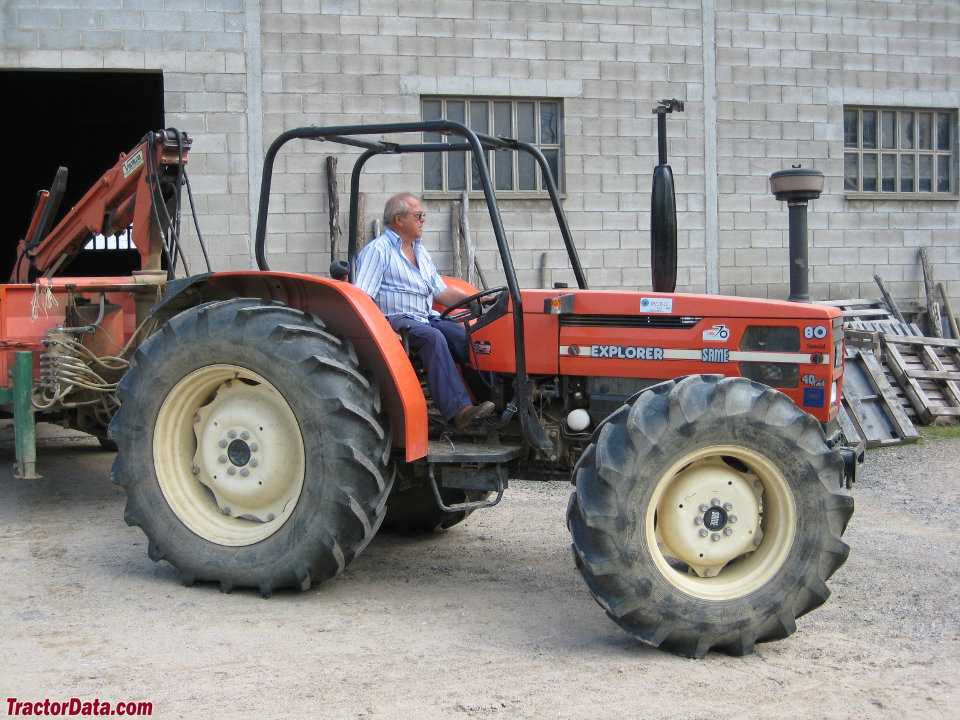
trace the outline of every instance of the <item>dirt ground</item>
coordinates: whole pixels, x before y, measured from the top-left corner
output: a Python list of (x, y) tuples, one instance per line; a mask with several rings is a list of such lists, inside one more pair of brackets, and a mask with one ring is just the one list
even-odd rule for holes
[(739, 659), (712, 653), (701, 661), (684, 659), (642, 645), (610, 622), (590, 597), (573, 566), (564, 517), (570, 487), (564, 483), (513, 483), (500, 507), (477, 513), (451, 531), (419, 540), (381, 534), (341, 577), (303, 594), (282, 592), (267, 600), (247, 591), (222, 594), (213, 586), (183, 587), (171, 566), (150, 562), (142, 532), (123, 523), (124, 493), (108, 479), (112, 456), (94, 441), (46, 426), (40, 450), (41, 481), (12, 479), (12, 431), (0, 425), (0, 614), (1, 702), (22, 701), (150, 702), (156, 718), (543, 718), (959, 718), (960, 686), (960, 440), (935, 436), (920, 444), (869, 451), (866, 471), (854, 491), (857, 508), (847, 534), (852, 556), (830, 583), (834, 594), (825, 606), (798, 621), (798, 632), (787, 640), (761, 645), (754, 655)]

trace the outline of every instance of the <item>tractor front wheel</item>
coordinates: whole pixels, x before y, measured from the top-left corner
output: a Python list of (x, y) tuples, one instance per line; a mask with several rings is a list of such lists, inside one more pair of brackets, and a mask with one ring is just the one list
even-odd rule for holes
[(854, 507), (852, 498), (839, 492), (842, 464), (841, 456), (826, 444), (820, 425), (780, 392), (742, 378), (692, 376), (658, 385), (636, 396), (601, 425), (577, 466), (568, 514), (575, 560), (592, 594), (614, 621), (646, 642), (691, 657), (701, 657), (713, 648), (737, 655), (751, 653), (756, 642), (783, 638), (795, 632), (795, 618), (822, 604), (830, 594), (825, 582), (844, 561), (850, 548), (840, 539)]
[(215, 580), (226, 592), (236, 586), (253, 586), (266, 596), (282, 586), (303, 589), (336, 575), (365, 547), (381, 524), (392, 482), (389, 432), (380, 410), (377, 386), (360, 372), (352, 345), (328, 333), (318, 319), (291, 308), (254, 299), (236, 299), (202, 305), (179, 314), (138, 349), (134, 363), (120, 384), (121, 407), (109, 429), (119, 448), (113, 469), (113, 479), (127, 490), (127, 524), (139, 525), (148, 537), (150, 558), (166, 560), (180, 570), (186, 581)]

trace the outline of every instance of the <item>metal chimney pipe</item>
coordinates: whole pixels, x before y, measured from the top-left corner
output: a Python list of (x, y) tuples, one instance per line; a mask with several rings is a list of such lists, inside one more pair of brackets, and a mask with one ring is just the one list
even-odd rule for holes
[(818, 199), (823, 191), (824, 177), (820, 171), (813, 169), (801, 169), (799, 165), (773, 173), (770, 177), (770, 187), (777, 200), (788, 202), (790, 281), (790, 290), (789, 301), (802, 302), (809, 302), (808, 275), (807, 206), (809, 200)]

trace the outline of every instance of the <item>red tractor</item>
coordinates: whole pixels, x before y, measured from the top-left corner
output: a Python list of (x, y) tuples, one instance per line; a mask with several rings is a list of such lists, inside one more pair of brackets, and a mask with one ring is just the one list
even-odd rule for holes
[[(140, 162), (136, 193), (95, 207), (111, 221), (85, 221), (88, 235), (131, 223), (143, 269), (127, 278), (48, 278), (36, 247), (75, 248), (54, 230), (25, 243), (18, 274), (0, 297), (6, 366), (18, 346), (40, 356), (44, 371), (30, 389), (36, 411), (101, 436), (105, 425), (118, 448), (112, 477), (127, 490), (126, 522), (144, 529), (151, 558), (174, 564), (187, 582), (216, 581), (222, 590), (252, 586), (266, 596), (283, 587), (306, 589), (343, 571), (383, 525), (411, 532), (452, 526), (473, 511), (499, 503), (510, 479), (560, 479), (574, 482), (567, 516), (575, 560), (593, 596), (615, 622), (648, 643), (697, 658), (713, 648), (737, 655), (751, 652), (756, 642), (786, 637), (795, 631), (795, 619), (828, 599), (826, 582), (849, 554), (841, 537), (854, 507), (848, 487), (863, 452), (847, 445), (837, 423), (843, 374), (841, 317), (836, 309), (812, 304), (672, 293), (589, 290), (546, 160), (536, 148), (520, 141), (478, 134), (455, 122), (433, 122), (297, 129), (277, 137), (266, 154), (256, 240), (258, 271), (177, 275), (179, 222), (176, 213), (189, 139), (175, 132), (153, 133), (111, 172)], [(409, 153), (472, 152), (503, 269), (503, 285), (480, 290), (450, 277), (475, 295), (443, 312), (469, 327), (473, 366), (488, 377), (498, 412), (475, 431), (460, 434), (433, 417), (413, 360), (372, 299), (349, 282), (355, 257), (361, 170), (373, 157)], [(319, 140), (360, 148), (352, 172), (348, 261), (339, 279), (269, 270), (266, 245), (273, 162), (288, 141)], [(578, 288), (520, 289), (485, 158), (490, 149), (528, 153), (541, 168)], [(60, 302), (41, 322), (25, 321), (31, 299), (50, 293)], [(674, 192), (663, 192), (669, 225)]]

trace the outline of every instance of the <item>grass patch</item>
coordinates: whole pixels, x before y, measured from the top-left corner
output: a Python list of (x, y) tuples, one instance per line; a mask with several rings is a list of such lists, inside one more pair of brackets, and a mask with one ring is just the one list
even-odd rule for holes
[(960, 440), (960, 425), (953, 424), (951, 425), (931, 425), (918, 428), (922, 438), (927, 439), (931, 439), (935, 438), (942, 439), (955, 439)]

